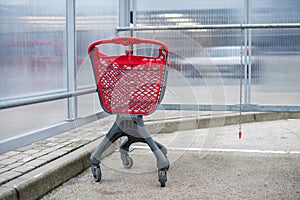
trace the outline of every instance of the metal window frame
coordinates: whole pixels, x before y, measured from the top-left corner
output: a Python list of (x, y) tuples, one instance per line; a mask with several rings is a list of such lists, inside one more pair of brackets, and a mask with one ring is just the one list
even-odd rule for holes
[[(67, 24), (66, 22), (67, 42), (67, 83), (68, 92), (74, 92), (76, 89), (76, 36), (76, 32), (75, 28), (76, 24), (75, 1), (75, 0), (66, 0), (66, 18)], [(68, 98), (68, 118), (69, 120), (76, 119), (77, 117), (77, 96), (73, 96)]]

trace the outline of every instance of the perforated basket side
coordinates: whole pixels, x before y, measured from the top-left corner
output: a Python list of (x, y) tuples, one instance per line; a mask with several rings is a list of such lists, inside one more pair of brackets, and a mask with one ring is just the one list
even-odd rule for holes
[(146, 115), (152, 113), (161, 100), (163, 95), (165, 86), (164, 82), (165, 68), (165, 59), (139, 56), (124, 56), (106, 57), (96, 56), (94, 62), (95, 72), (101, 105), (105, 111), (114, 114), (135, 114)]

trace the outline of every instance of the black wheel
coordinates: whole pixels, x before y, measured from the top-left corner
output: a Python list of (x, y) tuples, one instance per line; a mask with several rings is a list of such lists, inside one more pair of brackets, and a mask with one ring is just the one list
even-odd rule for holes
[(161, 187), (165, 187), (165, 183), (167, 182), (167, 170), (165, 169), (159, 169), (158, 172), (158, 178), (161, 185)]
[(133, 159), (127, 155), (122, 153), (121, 152), (121, 157), (122, 163), (124, 167), (124, 168), (128, 169), (132, 167), (133, 165)]
[(101, 180), (102, 176), (101, 170), (99, 165), (92, 165), (91, 168), (92, 173), (95, 181), (98, 182)]

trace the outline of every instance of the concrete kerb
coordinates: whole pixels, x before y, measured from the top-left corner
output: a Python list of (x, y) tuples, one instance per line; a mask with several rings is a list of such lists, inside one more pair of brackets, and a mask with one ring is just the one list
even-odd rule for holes
[[(92, 152), (101, 141), (101, 139), (98, 139), (85, 146), (74, 151), (66, 155), (51, 162), (36, 169), (1, 186), (1, 190), (0, 199), (24, 199), (28, 200), (32, 199), (36, 199), (40, 197), (66, 181), (80, 173), (90, 166), (89, 156), (90, 158), (90, 152)], [(103, 154), (106, 156), (115, 150), (117, 146), (113, 145)]]
[[(230, 125), (239, 124), (240, 120), (239, 114), (235, 113), (228, 113), (225, 115), (214, 115), (207, 117), (195, 117), (180, 119), (175, 119), (163, 121), (156, 122), (154, 123), (150, 122), (146, 122), (147, 129), (152, 133), (171, 133), (176, 131), (197, 129), (213, 127)], [(267, 113), (260, 113), (256, 112), (254, 113), (251, 112), (242, 114), (242, 123), (248, 123), (266, 121), (270, 121), (284, 119), (296, 119), (300, 118), (300, 113), (277, 112)]]
[[(102, 138), (100, 138), (68, 154), (34, 170), (5, 184), (0, 187), (0, 199), (24, 199), (28, 200), (33, 199), (37, 199), (69, 179), (79, 174), (90, 166), (89, 158), (91, 153), (101, 141)], [(180, 130), (187, 130), (205, 128), (221, 125), (229, 125), (238, 124), (240, 120), (239, 115), (235, 113), (236, 114), (226, 114), (226, 116), (216, 116), (200, 118), (176, 119), (162, 121), (146, 122), (145, 124), (151, 133), (171, 133)], [(277, 120), (284, 119), (296, 119), (300, 118), (300, 113), (247, 113), (243, 115), (243, 123)], [(108, 155), (116, 149), (119, 145), (119, 142), (115, 145), (113, 145), (106, 151), (105, 155)], [(216, 122), (211, 124), (212, 119)]]
[(18, 200), (18, 196), (17, 192), (14, 188), (5, 186), (1, 186), (0, 189), (0, 199), (3, 200), (1, 199), (6, 200)]

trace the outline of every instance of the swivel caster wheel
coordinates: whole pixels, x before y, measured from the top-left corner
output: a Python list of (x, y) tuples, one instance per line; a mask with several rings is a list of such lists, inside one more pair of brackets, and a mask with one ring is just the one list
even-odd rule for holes
[(102, 176), (101, 169), (99, 165), (92, 165), (91, 168), (92, 174), (94, 178), (95, 181), (98, 182), (101, 180)]
[(132, 158), (128, 156), (128, 154), (121, 153), (121, 157), (122, 163), (124, 167), (124, 168), (128, 169), (132, 167), (133, 165), (133, 159)]
[(167, 169), (159, 169), (158, 172), (158, 178), (161, 185), (161, 187), (165, 187), (165, 183), (167, 182)]

